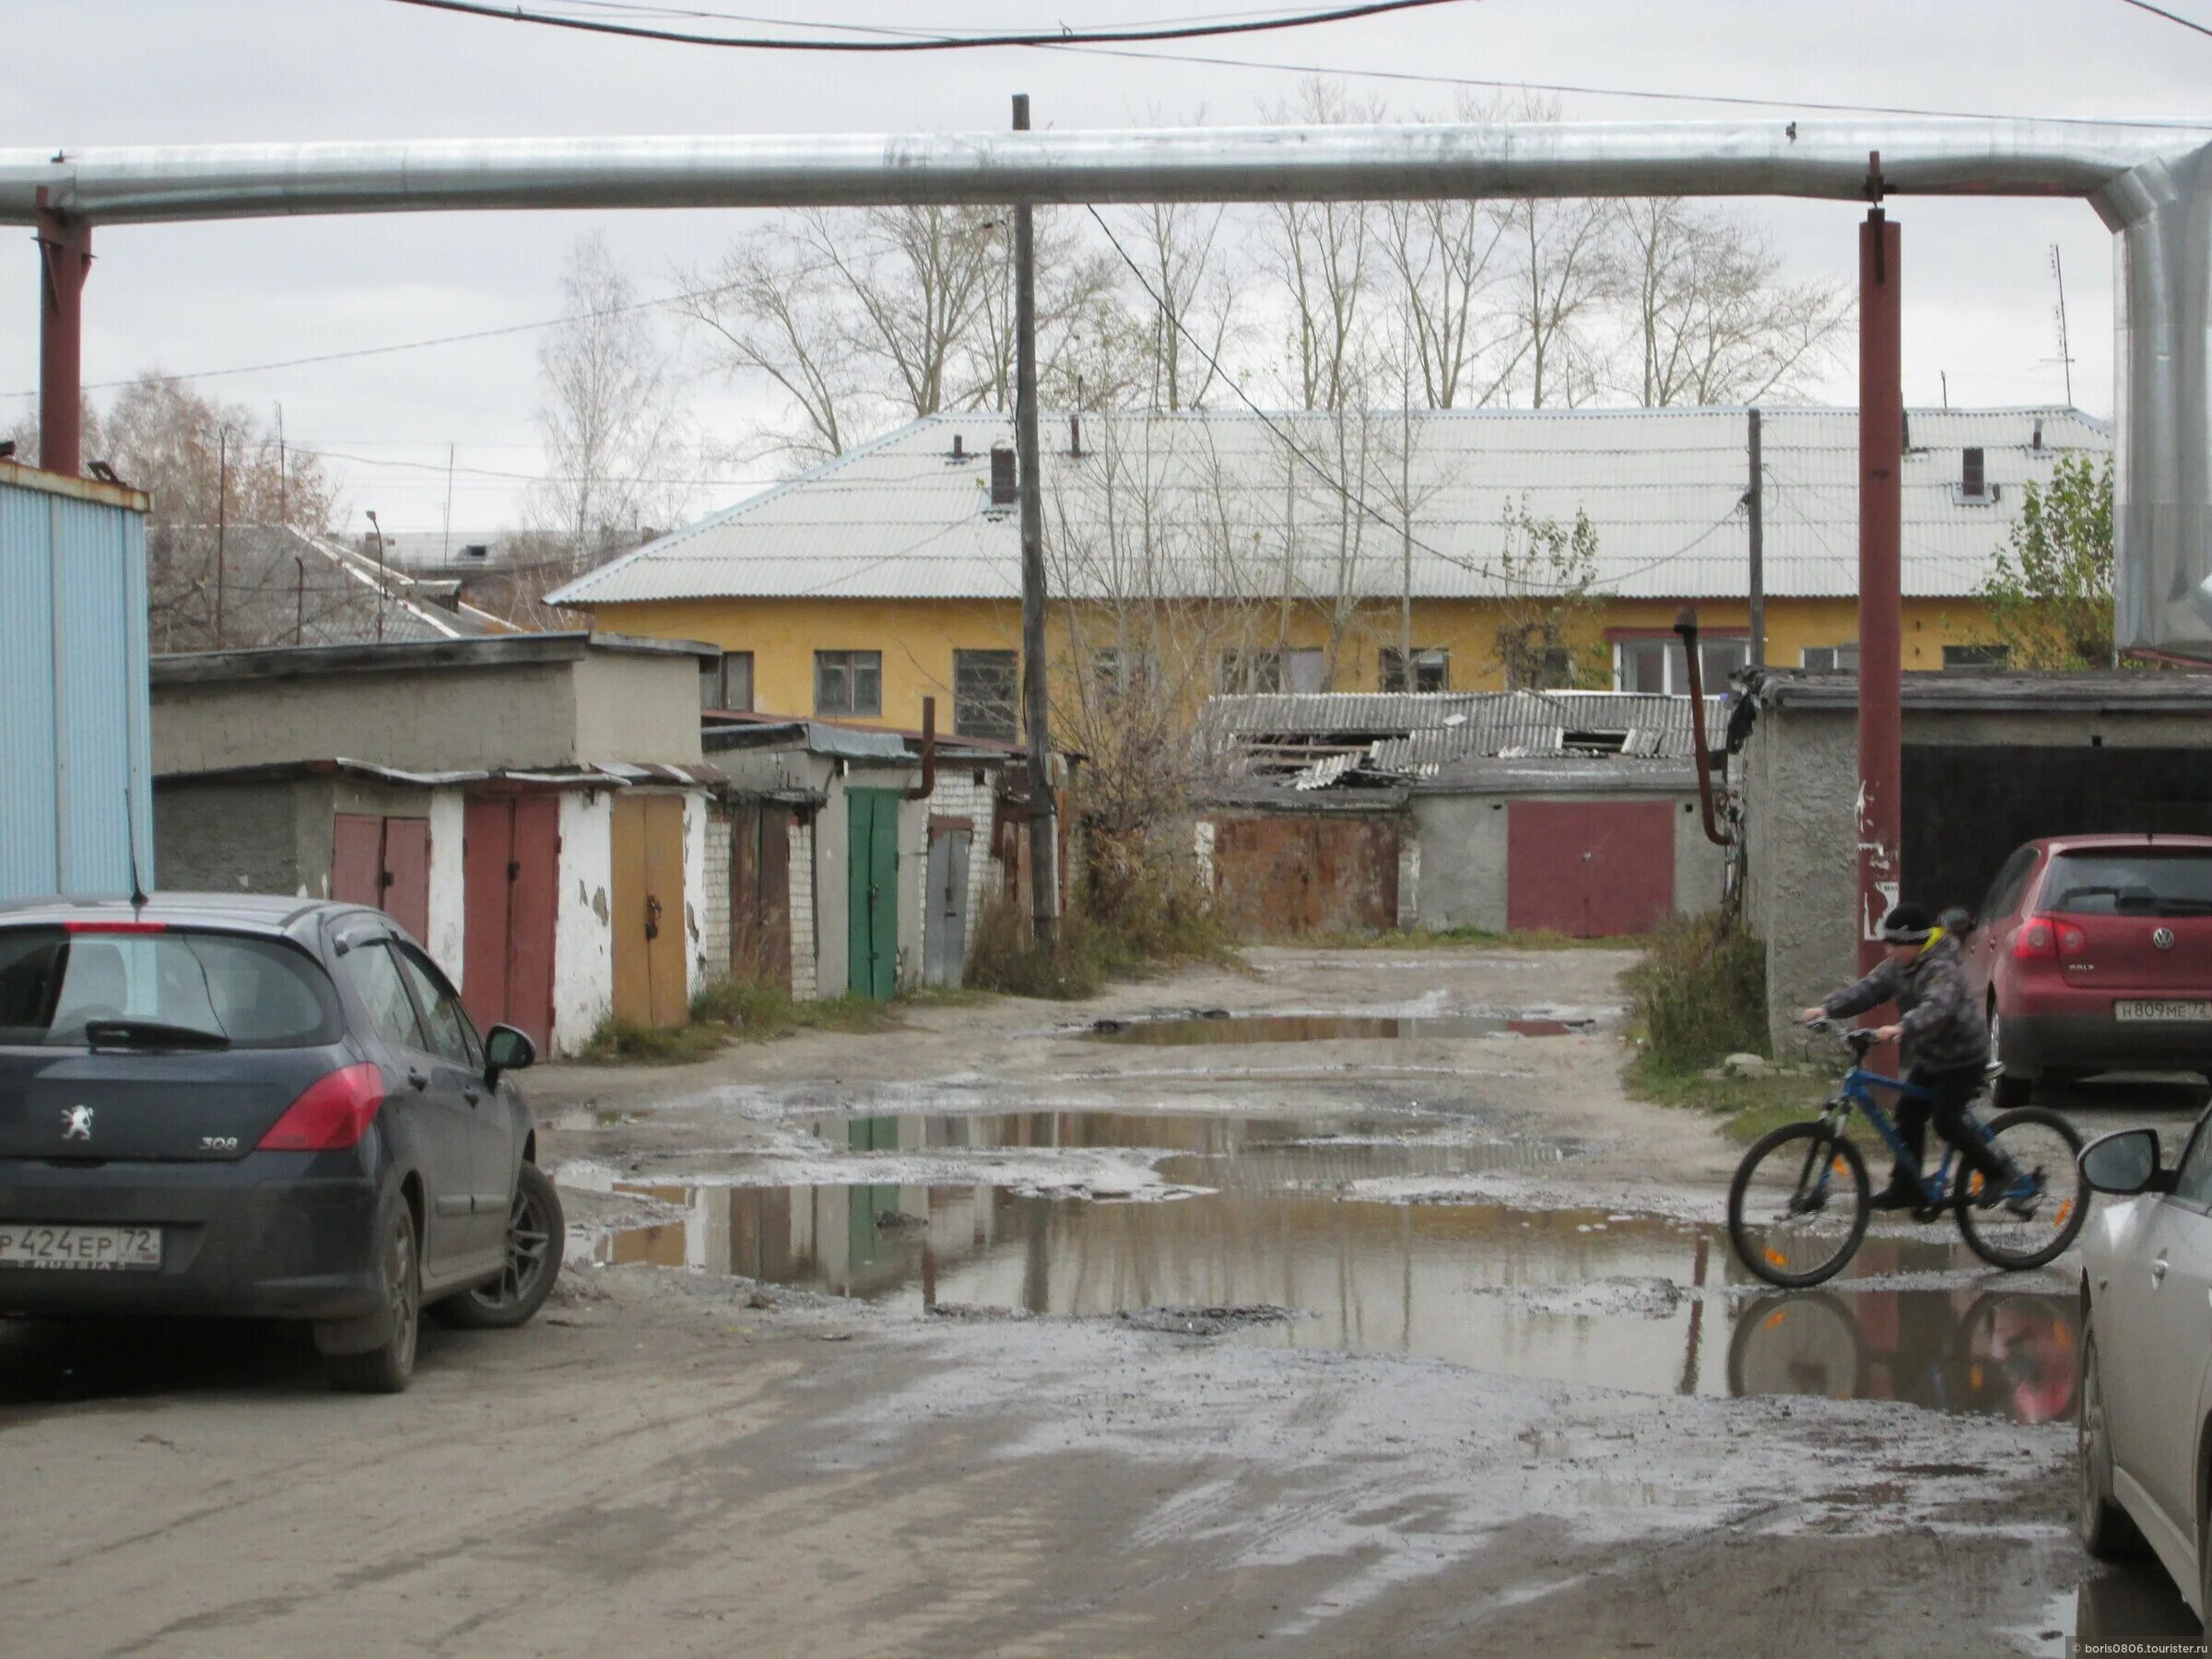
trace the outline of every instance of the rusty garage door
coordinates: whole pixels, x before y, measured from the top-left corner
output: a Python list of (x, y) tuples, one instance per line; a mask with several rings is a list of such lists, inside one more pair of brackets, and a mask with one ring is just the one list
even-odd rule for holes
[(1673, 912), (1676, 809), (1665, 801), (1514, 801), (1508, 805), (1507, 915), (1511, 929), (1555, 931), (1580, 938), (1646, 934)]
[(1399, 823), (1394, 818), (1269, 816), (1221, 820), (1216, 826), (1213, 857), (1217, 912), (1234, 935), (1252, 938), (1288, 937), (1312, 932), (1382, 932), (1395, 927), (1398, 909)]

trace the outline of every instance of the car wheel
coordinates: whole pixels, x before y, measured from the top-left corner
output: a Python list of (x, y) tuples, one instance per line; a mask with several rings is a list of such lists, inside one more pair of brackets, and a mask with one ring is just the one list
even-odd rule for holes
[(432, 1311), (441, 1323), (465, 1328), (492, 1329), (514, 1328), (526, 1323), (542, 1307), (558, 1277), (563, 1253), (565, 1222), (557, 1190), (549, 1178), (533, 1163), (522, 1163), (511, 1206), (504, 1265), (499, 1277), (435, 1305)]
[(2085, 1551), (2100, 1559), (2121, 1559), (2142, 1554), (2145, 1541), (2131, 1518), (2113, 1498), (2111, 1443), (2096, 1342), (2093, 1335), (2085, 1339), (2077, 1420), (2078, 1534)]
[(395, 1205), (387, 1232), (380, 1276), (384, 1298), (388, 1331), (378, 1347), (358, 1353), (324, 1355), (324, 1363), (333, 1387), (346, 1392), (395, 1394), (406, 1390), (414, 1370), (420, 1310), (420, 1282), (416, 1237), (411, 1216), (404, 1205)]

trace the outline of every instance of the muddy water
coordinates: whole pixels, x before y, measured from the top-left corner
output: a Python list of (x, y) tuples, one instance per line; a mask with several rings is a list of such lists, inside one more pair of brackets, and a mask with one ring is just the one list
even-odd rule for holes
[(1536, 1016), (1470, 1015), (1388, 1017), (1335, 1014), (1296, 1015), (1232, 1015), (1225, 1012), (1169, 1018), (1100, 1021), (1084, 1034), (1096, 1041), (1165, 1046), (1269, 1043), (1425, 1038), (1461, 1039), (1504, 1035), (1560, 1036), (1594, 1029), (1594, 1019)]
[(1345, 1121), (1322, 1138), (1284, 1122), (1041, 1112), (947, 1120), (890, 1118), (825, 1121), (817, 1131), (856, 1150), (908, 1149), (930, 1132), (971, 1136), (959, 1145), (1181, 1146), (1161, 1174), (1218, 1190), (1171, 1203), (1108, 1203), (969, 1185), (629, 1186), (681, 1210), (681, 1219), (617, 1231), (600, 1241), (599, 1259), (737, 1275), (912, 1308), (1098, 1317), (1159, 1309), (1280, 1305), (1301, 1316), (1237, 1331), (1230, 1339), (1260, 1345), (1428, 1355), (1505, 1373), (1660, 1393), (1775, 1394), (1897, 1399), (1933, 1408), (2048, 1422), (2071, 1414), (2078, 1335), (2073, 1299), (2003, 1288), (1854, 1288), (1854, 1281), (1978, 1266), (1946, 1231), (1870, 1238), (1846, 1278), (1822, 1291), (1785, 1296), (1729, 1292), (1743, 1278), (1720, 1230), (1646, 1217), (1490, 1206), (1354, 1203), (1287, 1184), (1390, 1172), (1495, 1167), (1483, 1159), (1559, 1155), (1557, 1147), (1380, 1139), (1403, 1120)]

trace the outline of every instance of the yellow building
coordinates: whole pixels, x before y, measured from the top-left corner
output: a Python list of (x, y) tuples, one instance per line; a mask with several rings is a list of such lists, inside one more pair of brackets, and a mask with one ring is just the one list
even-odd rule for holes
[[(1183, 701), (1214, 690), (1399, 689), (1410, 643), (1417, 688), (1500, 689), (1511, 679), (1643, 691), (1686, 690), (1670, 628), (1683, 604), (1698, 607), (1711, 685), (1747, 659), (1749, 615), (1747, 411), (1704, 409), (1093, 416), (1048, 420), (1042, 477), (1055, 720), (1080, 740), (1084, 723), (1114, 719), (1131, 688)], [(705, 695), (712, 706), (919, 725), (923, 698), (936, 696), (953, 731), (982, 737), (1014, 736), (1020, 629), (1018, 536), (1009, 423), (996, 417), (924, 418), (588, 573), (552, 595), (611, 630), (711, 641), (726, 653)], [(2024, 488), (2069, 453), (2109, 453), (2110, 429), (2075, 410), (1912, 410), (1903, 467), (1904, 667), (1929, 670), (1989, 660), (1990, 632), (1977, 594), (2018, 512)], [(1849, 667), (1855, 655), (1857, 420), (1852, 410), (1775, 408), (1762, 412), (1765, 661), (1782, 666)]]

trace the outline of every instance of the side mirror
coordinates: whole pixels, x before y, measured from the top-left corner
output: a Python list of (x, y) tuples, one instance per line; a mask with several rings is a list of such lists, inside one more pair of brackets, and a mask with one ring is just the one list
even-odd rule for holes
[(536, 1057), (534, 1041), (526, 1033), (510, 1025), (494, 1025), (487, 1035), (485, 1041), (487, 1081), (493, 1083), (505, 1072), (523, 1069), (531, 1065)]
[(2173, 1173), (2161, 1170), (2159, 1140), (2156, 1130), (2145, 1128), (2111, 1133), (2090, 1143), (2079, 1156), (2078, 1164), (2085, 1178), (2093, 1190), (2126, 1197), (2143, 1193), (2172, 1191), (2174, 1184)]

